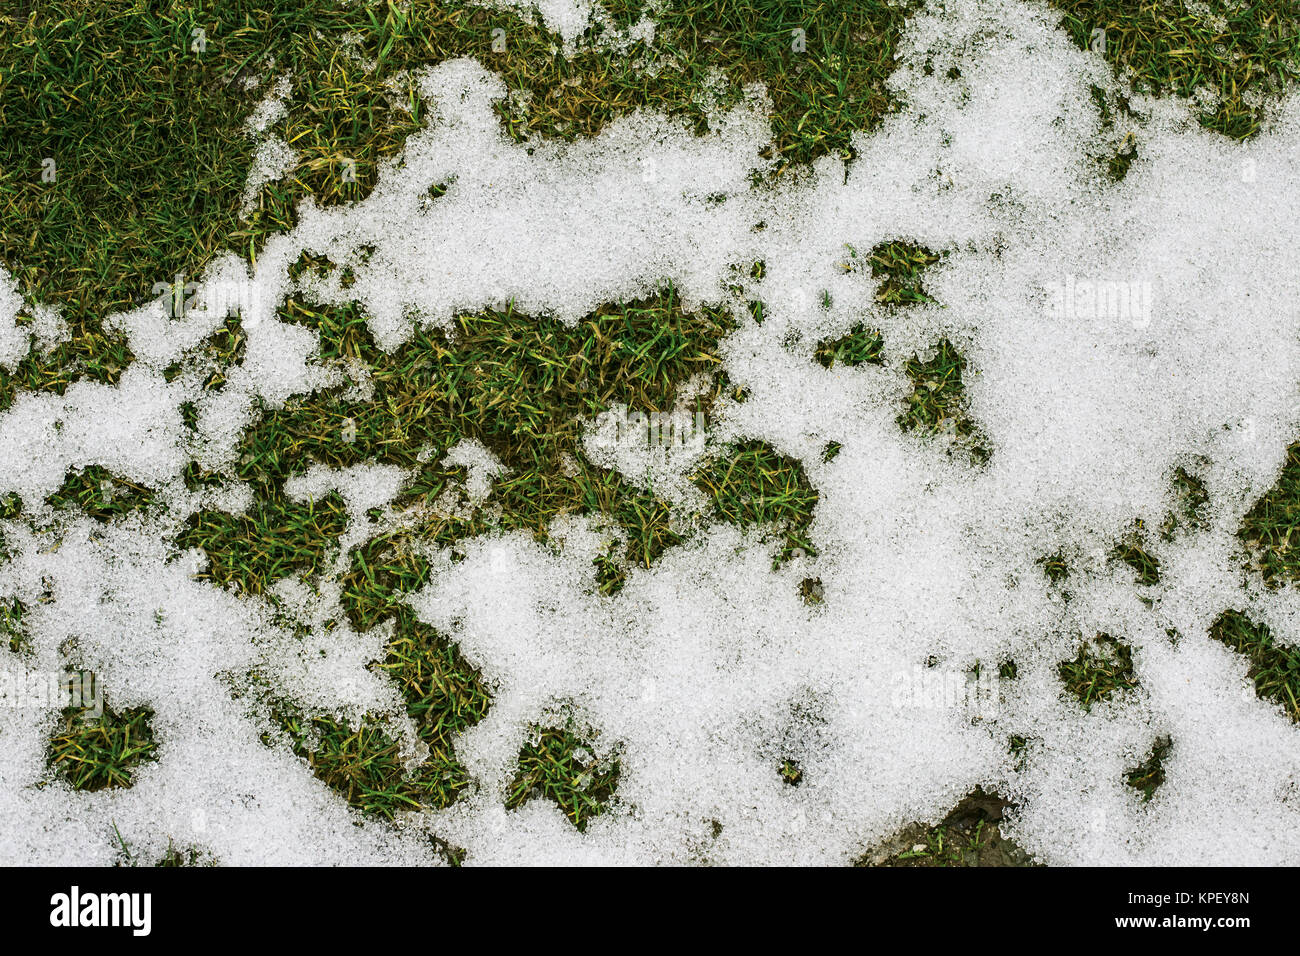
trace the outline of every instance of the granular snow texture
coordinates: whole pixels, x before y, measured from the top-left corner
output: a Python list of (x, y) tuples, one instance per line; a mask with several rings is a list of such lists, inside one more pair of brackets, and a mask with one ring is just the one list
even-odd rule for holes
[[(1239, 610), (1292, 649), (1300, 632), (1300, 593), (1249, 571), (1241, 520), (1276, 481), (1300, 424), (1300, 100), (1290, 94), (1262, 134), (1242, 145), (1201, 129), (1187, 101), (1130, 96), (1142, 148), (1121, 182), (1105, 178), (1105, 139), (1091, 87), (1120, 88), (1102, 59), (1073, 45), (1045, 7), (1006, 0), (946, 0), (912, 16), (891, 84), (903, 107), (855, 142), (852, 163), (829, 157), (770, 184), (764, 91), (712, 119), (704, 136), (652, 111), (622, 117), (589, 141), (515, 143), (492, 109), (506, 87), (477, 61), (436, 63), (418, 75), (428, 119), (363, 201), (324, 209), (304, 204), (296, 228), (269, 240), (253, 265), (229, 254), (212, 263), (183, 315), (171, 317), (165, 297), (109, 318), (136, 356), (116, 385), (76, 382), (63, 395), (22, 393), (0, 417), (0, 492), (21, 495), (25, 512), (1, 523), (0, 597), (22, 601), (25, 645), (0, 652), (11, 706), (0, 708), (0, 858), (7, 863), (113, 863), (125, 842), (141, 859), (188, 846), (221, 863), (439, 863), (450, 845), (469, 863), (848, 863), (915, 821), (936, 821), (977, 786), (1014, 801), (1002, 831), (1040, 861), (1061, 864), (1300, 864), (1300, 728), (1247, 677), (1250, 661), (1209, 634), (1224, 610)], [(350, 551), (393, 526), (392, 503), (414, 474), (389, 465), (304, 469), (285, 488), (293, 502), (341, 496), (346, 524), (313, 578), (286, 577), (269, 595), (240, 594), (194, 578), (209, 559), (174, 542), (196, 510), (253, 508), (249, 487), (188, 488), (185, 467), (230, 468), (242, 432), (267, 410), (348, 379), (321, 356), (316, 332), (276, 316), (291, 292), (328, 307), (357, 303), (383, 350), (466, 312), (491, 307), (573, 324), (603, 304), (649, 297), (671, 282), (688, 311), (716, 303), (735, 310), (735, 329), (721, 342), (722, 371), (748, 397), (714, 404), (701, 439), (662, 448), (612, 437), (627, 408), (585, 422), (584, 455), (667, 500), (683, 538), (607, 596), (596, 579), (610, 530), (590, 515), (560, 517), (542, 540), (521, 530), (427, 545), (428, 582), (399, 600), (457, 645), (492, 695), (488, 714), (454, 741), (471, 783), (452, 804), (375, 819), (353, 809), (267, 728), (264, 695), (354, 722), (377, 713), (414, 767), (421, 739), (381, 661), (392, 623), (356, 634), (339, 604)], [(138, 764), (131, 787), (78, 793), (46, 764), (61, 707), (24, 698), (19, 685), (71, 666), (94, 671), (114, 709), (149, 707), (157, 759)], [(781, 555), (782, 535), (718, 520), (689, 477), (703, 460), (754, 440), (800, 462), (817, 496), (809, 549)], [(542, 727), (578, 727), (591, 769), (618, 764), (612, 796), (580, 831), (551, 800), (508, 801), (521, 754)], [(907, 368), (949, 342), (964, 358), (965, 411), (988, 455), (975, 460), (954, 433), (899, 428), (913, 385)], [(94, 465), (153, 490), (163, 506), (107, 523), (42, 504), (70, 473)], [(864, 254), (891, 239), (935, 251), (920, 304), (885, 305)], [(1131, 653), (1132, 679), (1085, 705), (1064, 686), (1061, 667), (1101, 633)], [(447, 510), (490, 517), (491, 491), (509, 470), (486, 446), (469, 441), (427, 455), (466, 474)], [(1138, 521), (1153, 530), (1178, 510), (1177, 469), (1204, 483), (1200, 520), (1145, 539), (1160, 568), (1151, 584), (1113, 554)], [(235, 313), (247, 344), (218, 392), (165, 369), (197, 351)], [(0, 365), (12, 369), (30, 343), (19, 313), (42, 314), (0, 270)], [(882, 335), (881, 362), (822, 364), (814, 349), (864, 324)], [(1148, 800), (1125, 779), (1167, 737), (1163, 781)], [(568, 37), (591, 15), (580, 3), (544, 3), (542, 18)], [(268, 139), (255, 176), (275, 176), (289, 147)], [(293, 276), (304, 252), (337, 268)], [(1069, 565), (1063, 582), (1043, 573), (1050, 554)]]

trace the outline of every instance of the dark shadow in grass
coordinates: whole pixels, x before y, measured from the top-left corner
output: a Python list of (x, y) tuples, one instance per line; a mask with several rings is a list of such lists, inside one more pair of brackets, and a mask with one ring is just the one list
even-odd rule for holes
[(953, 867), (1019, 867), (1036, 865), (1030, 856), (1001, 832), (1004, 815), (1014, 805), (1000, 796), (977, 787), (957, 804), (940, 823), (934, 825), (914, 824), (857, 860), (855, 866), (916, 867), (934, 868)]
[(1143, 802), (1149, 802), (1157, 790), (1165, 781), (1164, 764), (1172, 748), (1172, 739), (1164, 734), (1156, 739), (1147, 757), (1139, 765), (1125, 772), (1126, 784), (1140, 793)]

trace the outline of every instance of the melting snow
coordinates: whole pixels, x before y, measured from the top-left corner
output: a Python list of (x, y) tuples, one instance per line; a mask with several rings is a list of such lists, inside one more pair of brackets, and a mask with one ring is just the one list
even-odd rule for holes
[[(0, 418), (0, 486), (36, 508), (71, 469), (97, 462), (126, 477), (170, 490), (171, 517), (101, 526), (82, 518), (52, 528), (7, 521), (0, 590), (28, 604), (32, 656), (0, 652), (7, 674), (59, 670), (71, 652), (109, 688), (115, 707), (151, 706), (160, 749), (130, 789), (76, 794), (43, 766), (56, 708), (0, 708), (0, 854), (6, 862), (111, 862), (114, 824), (132, 848), (199, 845), (223, 862), (436, 862), (428, 833), (468, 850), (467, 862), (846, 862), (913, 820), (936, 820), (977, 784), (1020, 802), (1006, 828), (1028, 851), (1052, 863), (1300, 863), (1300, 730), (1252, 690), (1245, 661), (1205, 634), (1225, 607), (1243, 609), (1295, 642), (1300, 599), (1247, 577), (1236, 527), (1277, 475), (1300, 420), (1300, 96), (1288, 97), (1273, 127), (1243, 146), (1202, 131), (1189, 103), (1136, 97), (1141, 152), (1121, 184), (1105, 185), (1096, 167), (1103, 139), (1089, 86), (1116, 87), (1102, 60), (1075, 48), (1041, 6), (955, 0), (911, 20), (892, 83), (907, 107), (858, 140), (851, 166), (829, 157), (775, 190), (749, 185), (769, 135), (761, 89), (699, 137), (654, 112), (624, 117), (591, 141), (522, 145), (509, 141), (491, 107), (504, 84), (475, 61), (448, 61), (417, 76), (431, 116), (363, 202), (324, 210), (306, 203), (296, 230), (269, 240), (254, 269), (227, 255), (204, 275), (192, 310), (172, 321), (160, 300), (112, 318), (138, 357), (116, 386), (76, 383), (62, 396), (23, 394)], [(179, 473), (192, 455), (208, 468), (229, 462), (256, 410), (340, 381), (307, 329), (275, 318), (302, 251), (351, 267), (356, 283), (304, 276), (306, 291), (324, 304), (361, 301), (380, 346), (397, 347), (418, 323), (446, 325), (456, 312), (514, 301), (516, 311), (576, 320), (606, 301), (641, 297), (671, 279), (689, 306), (721, 299), (734, 265), (766, 264), (748, 292), (768, 305), (761, 326), (744, 314), (723, 347), (726, 371), (751, 397), (722, 405), (707, 425), (707, 449), (752, 437), (801, 460), (820, 498), (811, 532), (819, 550), (772, 569), (772, 542), (721, 524), (691, 536), (609, 598), (597, 594), (593, 561), (604, 540), (588, 519), (564, 518), (547, 547), (520, 533), (461, 542), (463, 561), (433, 550), (434, 575), (410, 603), (421, 618), (452, 636), (493, 687), (493, 707), (455, 746), (476, 784), (452, 807), (386, 824), (361, 820), (283, 747), (268, 747), (231, 685), (255, 667), (302, 703), (350, 714), (381, 709), (404, 721), (395, 691), (366, 666), (382, 654), (385, 632), (327, 634), (346, 550), (319, 582), (281, 584), (282, 608), (312, 635), (295, 642), (265, 600), (241, 599), (191, 578), (204, 559), (165, 544), (187, 506)], [(597, 757), (618, 749), (621, 773), (615, 804), (580, 833), (546, 800), (506, 812), (503, 799), (528, 728), (568, 701), (597, 732)], [(896, 426), (909, 385), (901, 363), (944, 337), (964, 351), (970, 409), (994, 453), (982, 469)], [(1209, 494), (1206, 528), (1160, 544), (1161, 582), (1142, 589), (1106, 555), (1136, 517), (1155, 528), (1171, 506), (1172, 469), (1193, 463)], [(884, 310), (869, 275), (838, 267), (848, 253), (897, 237), (946, 253), (925, 275), (933, 305)], [(1102, 630), (1131, 643), (1139, 688), (1084, 710), (1062, 690), (1056, 667)], [(343, 548), (376, 532), (364, 513), (391, 500), (403, 477), (392, 470), (313, 468), (290, 483), (295, 496), (342, 492), (351, 516)], [(239, 310), (248, 339), (246, 358), (215, 396), (162, 372)], [(866, 319), (884, 333), (885, 364), (825, 369), (812, 359), (814, 343)], [(586, 446), (597, 463), (671, 487), (694, 453), (624, 454), (593, 425)], [(1019, 674), (981, 701), (939, 699), (932, 681), (1012, 658)], [(1160, 734), (1173, 737), (1164, 786), (1144, 805), (1123, 780)], [(14, 283), (0, 271), (0, 363), (10, 369), (26, 348)], [(446, 460), (467, 467), (471, 503), (500, 466), (481, 448), (462, 444)], [(1035, 562), (1059, 549), (1076, 569), (1066, 603)], [(543, 18), (567, 36), (591, 14), (585, 5), (542, 3)], [(197, 402), (200, 442), (186, 446), (179, 405)], [(811, 609), (797, 591), (804, 577), (821, 578), (825, 602)], [(790, 788), (776, 772), (783, 755), (798, 760), (804, 781)], [(1020, 771), (1006, 748), (1011, 733), (1031, 741)]]

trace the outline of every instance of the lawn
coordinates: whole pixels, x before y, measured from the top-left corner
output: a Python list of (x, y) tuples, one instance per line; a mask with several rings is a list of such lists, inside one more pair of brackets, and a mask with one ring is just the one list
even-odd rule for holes
[[(86, 859), (135, 863), (624, 861), (797, 862), (923, 865), (1300, 860), (1300, 844), (1250, 842), (1289, 811), (1300, 752), (1300, 656), (1292, 612), (1300, 573), (1300, 361), (1286, 238), (1259, 224), (1257, 259), (1231, 233), (1246, 201), (1209, 211), (1226, 176), (1268, 210), (1293, 203), (1300, 26), (1291, 3), (1161, 0), (999, 1), (983, 21), (966, 2), (713, 0), (597, 4), (578, 30), (523, 7), (430, 1), (202, 0), (159, 6), (134, 0), (9, 3), (0, 14), (0, 450), (0, 613), (7, 682), (83, 668), (101, 675), (105, 705), (61, 699), (5, 710), (0, 777), (38, 822), (76, 815), (103, 837)], [(1157, 285), (1168, 306), (1151, 328), (1119, 320), (1094, 331), (1023, 323), (1031, 278), (1110, 281), (1126, 267)], [(1204, 793), (1225, 802), (1221, 847), (1180, 835)], [(53, 851), (37, 825), (8, 824), (6, 862), (44, 862)], [(264, 299), (214, 308), (234, 271)], [(257, 809), (233, 809), (235, 790), (259, 793)], [(596, 291), (564, 275), (608, 272)], [(1218, 284), (1192, 289), (1194, 258)]]

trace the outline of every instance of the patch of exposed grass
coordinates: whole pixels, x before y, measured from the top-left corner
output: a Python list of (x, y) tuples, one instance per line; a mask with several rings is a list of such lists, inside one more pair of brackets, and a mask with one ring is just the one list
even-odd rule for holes
[(479, 672), (465, 661), (456, 646), (429, 626), (415, 620), (409, 610), (398, 615), (385, 660), (378, 667), (393, 679), (405, 702), (408, 715), (418, 726), (421, 739), (436, 753), (450, 754), (454, 737), (483, 719), (490, 703), (490, 697)]
[(1239, 533), (1251, 556), (1253, 568), (1261, 573), (1266, 584), (1273, 586), (1288, 581), (1300, 581), (1300, 441), (1289, 447), (1284, 465), (1276, 483), (1252, 508), (1244, 518)]
[(609, 513), (627, 537), (621, 556), (612, 544), (609, 554), (597, 558), (599, 587), (602, 593), (609, 595), (619, 591), (625, 581), (628, 565), (649, 568), (666, 549), (681, 542), (682, 536), (672, 527), (670, 507), (655, 496), (629, 486), (620, 478), (614, 478), (614, 489), (609, 505)]
[(1030, 745), (1030, 740), (1022, 735), (1011, 735), (1008, 739), (1008, 752), (1012, 759), (1014, 770), (1018, 773), (1023, 772), (1027, 764)]
[(803, 781), (803, 771), (799, 764), (795, 761), (790, 759), (785, 759), (781, 765), (778, 772), (784, 783), (790, 786), (797, 786)]
[[(287, 312), (319, 330), (325, 355), (360, 357), (370, 368), (375, 391), (369, 400), (346, 400), (341, 390), (304, 399), (267, 414), (244, 435), (236, 476), (272, 497), (287, 477), (317, 462), (340, 468), (370, 460), (416, 469), (416, 475), (395, 505), (410, 516), (412, 527), (356, 549), (344, 587), (344, 603), (356, 627), (370, 627), (392, 611), (384, 592), (396, 586), (412, 591), (424, 583), (416, 541), (446, 545), (489, 530), (485, 517), (451, 518), (427, 510), (455, 483), (459, 471), (437, 465), (443, 451), (465, 438), (478, 439), (498, 456), (509, 471), (495, 479), (485, 510), (494, 512), (492, 527), (504, 530), (526, 529), (541, 536), (556, 517), (568, 513), (599, 513), (622, 532), (624, 547), (603, 562), (600, 587), (608, 594), (618, 589), (629, 564), (648, 566), (681, 538), (670, 526), (668, 506), (655, 496), (632, 487), (615, 472), (593, 467), (581, 452), (583, 423), (617, 403), (648, 412), (673, 408), (679, 384), (697, 374), (711, 375), (718, 363), (716, 345), (731, 325), (728, 314), (717, 308), (686, 316), (671, 288), (650, 300), (602, 307), (573, 328), (507, 311), (462, 316), (453, 337), (423, 331), (391, 356), (374, 349), (355, 310), (317, 312), (291, 301)], [(722, 386), (701, 397), (696, 407), (705, 411)]]
[(917, 867), (932, 868), (1030, 866), (1035, 865), (1025, 852), (1001, 834), (1001, 821), (1009, 803), (1004, 799), (977, 788), (950, 811), (941, 822), (932, 826), (914, 824), (881, 847), (865, 855), (856, 862), (857, 866)]
[(940, 261), (939, 255), (919, 245), (900, 240), (891, 240), (877, 245), (871, 251), (868, 258), (872, 277), (880, 282), (875, 299), (882, 304), (900, 306), (935, 302), (924, 290), (921, 281), (922, 273), (930, 266)]
[(1116, 151), (1107, 161), (1107, 174), (1111, 182), (1119, 182), (1126, 176), (1128, 171), (1138, 154), (1135, 135), (1129, 132)]
[[(430, 569), (428, 561), (420, 552), (415, 538), (409, 531), (382, 534), (353, 549), (348, 573), (343, 578), (340, 602), (354, 628), (364, 631), (403, 611), (402, 594), (416, 592), (427, 582)], [(421, 539), (450, 545), (460, 536), (457, 522), (447, 521), (428, 538)]]
[(133, 512), (149, 508), (153, 503), (153, 491), (145, 486), (114, 475), (101, 466), (94, 465), (69, 473), (60, 489), (46, 500), (58, 509), (76, 508), (98, 521), (105, 522)]
[(977, 426), (968, 415), (968, 401), (962, 376), (966, 366), (966, 359), (947, 338), (939, 340), (934, 356), (926, 362), (915, 355), (904, 366), (913, 388), (907, 399), (907, 407), (896, 421), (903, 431), (917, 431), (924, 435), (949, 434), (961, 446), (966, 448), (974, 461), (981, 464), (987, 461), (991, 454)]
[(346, 527), (348, 513), (341, 497), (332, 493), (322, 498), (295, 503), (282, 496), (256, 501), (246, 514), (232, 514), (220, 511), (201, 511), (192, 516), (176, 540), (178, 547), (203, 549), (210, 565), (196, 577), (224, 587), (234, 585), (241, 593), (260, 594), (276, 581), (293, 574), (313, 576), (326, 568), (331, 550)]
[(362, 812), (392, 818), (401, 811), (446, 805), (467, 782), (463, 767), (451, 760), (430, 759), (408, 774), (400, 742), (389, 735), (379, 718), (367, 715), (356, 728), (345, 721), (326, 716), (305, 717), (293, 712), (279, 711), (276, 719), (292, 740), (295, 753), (307, 761), (314, 775)]
[(1070, 572), (1064, 553), (1059, 551), (1038, 558), (1037, 563), (1043, 567), (1044, 573), (1052, 584), (1057, 584), (1068, 577)]
[(1168, 736), (1160, 736), (1153, 744), (1151, 751), (1142, 763), (1125, 773), (1126, 784), (1141, 793), (1143, 802), (1150, 802), (1156, 790), (1165, 782), (1164, 762), (1172, 748), (1172, 739)]
[(362, 812), (391, 818), (401, 811), (426, 807), (443, 808), (453, 803), (469, 783), (468, 773), (454, 754), (454, 737), (483, 718), (491, 700), (478, 672), (464, 661), (455, 645), (431, 628), (417, 620), (406, 606), (397, 606), (393, 632), (384, 661), (376, 666), (391, 678), (404, 699), (406, 712), (415, 724), (420, 741), (430, 749), (426, 758), (415, 768), (408, 767), (399, 741), (392, 736), (379, 715), (366, 715), (357, 727), (330, 715), (303, 715), (298, 709), (281, 702), (273, 710), (274, 720), (287, 733), (296, 753), (307, 761), (314, 774)]
[(1203, 481), (1180, 465), (1175, 471), (1172, 481), (1175, 503), (1161, 525), (1160, 533), (1164, 540), (1171, 540), (1180, 532), (1186, 530), (1203, 530), (1206, 526), (1205, 510), (1210, 497)]
[[(0, 55), (0, 124), (7, 132), (0, 146), (0, 191), (6, 227), (0, 230), (0, 257), (38, 299), (64, 305), (78, 341), (94, 334), (97, 315), (127, 307), (147, 293), (155, 281), (166, 280), (209, 252), (232, 225), (250, 146), (234, 133), (250, 101), (230, 94), (211, 67), (189, 51), (191, 25), (201, 21), (203, 5), (162, 13), (128, 0), (108, 2), (9, 5), (0, 18), (6, 41)], [(54, 160), (54, 182), (42, 181), (43, 159)]]
[(27, 649), (30, 643), (23, 624), (23, 618), (26, 612), (26, 607), (16, 596), (4, 601), (0, 601), (0, 640), (6, 642), (10, 651), (14, 653), (21, 653)]
[[(831, 7), (811, 0), (672, 0), (657, 14), (656, 49), (618, 53), (583, 39), (569, 59), (557, 52), (558, 39), (509, 11), (427, 0), (400, 5), (342, 5), (329, 0), (183, 0), (161, 9), (129, 0), (60, 0), (42, 5), (19, 3), (0, 12), (6, 43), (0, 54), (0, 259), (14, 270), (28, 298), (65, 306), (74, 341), (48, 364), (69, 374), (109, 373), (120, 357), (103, 337), (98, 317), (136, 304), (176, 275), (194, 278), (222, 248), (253, 252), (269, 233), (293, 226), (297, 202), (309, 196), (324, 205), (361, 198), (373, 187), (380, 166), (425, 119), (409, 71), (457, 57), (475, 57), (501, 75), (510, 91), (526, 95), (527, 106), (498, 105), (504, 126), (515, 138), (592, 136), (614, 118), (647, 106), (683, 115), (699, 128), (707, 127), (707, 91), (723, 106), (738, 101), (744, 84), (766, 82), (774, 103), (775, 152), (783, 162), (801, 163), (828, 152), (849, 156), (851, 133), (872, 127), (893, 105), (885, 85), (907, 8), (879, 0), (849, 0)], [(292, 71), (296, 83), (291, 110), (275, 129), (299, 152), (299, 162), (283, 180), (264, 186), (250, 222), (237, 219), (241, 189), (255, 147), (241, 123), (270, 84), (266, 62), (273, 55), (276, 75)]]
[[(637, 411), (670, 409), (678, 384), (696, 373), (711, 374), (718, 366), (717, 344), (730, 327), (730, 315), (720, 308), (685, 314), (671, 287), (652, 299), (604, 306), (573, 327), (507, 310), (459, 316), (451, 338), (435, 330), (421, 330), (404, 346), (390, 355), (375, 349), (355, 308), (321, 311), (291, 299), (280, 314), (319, 331), (324, 358), (351, 357), (367, 364), (375, 390), (370, 400), (345, 400), (343, 387), (290, 403), (285, 409), (268, 413), (244, 435), (237, 478), (272, 487), (311, 462), (340, 467), (371, 461), (418, 468), (427, 449), (445, 450), (463, 438), (480, 439), (516, 474), (496, 484), (503, 506), (524, 525), (545, 526), (519, 510), (561, 511), (560, 497), (572, 504), (572, 476), (562, 475), (561, 457), (575, 452), (583, 420), (620, 402)], [(532, 504), (519, 501), (526, 487)]]
[(764, 442), (750, 441), (733, 446), (725, 455), (709, 459), (690, 479), (713, 500), (717, 514), (727, 522), (743, 526), (759, 525), (775, 527), (784, 535), (784, 543), (777, 561), (785, 561), (797, 548), (808, 554), (817, 553), (808, 532), (819, 495), (809, 482), (800, 462), (777, 452)]
[(82, 708), (67, 708), (63, 713), (63, 728), (51, 738), (48, 754), (48, 765), (66, 777), (76, 790), (93, 791), (114, 787), (132, 786), (134, 769), (144, 761), (156, 759), (157, 746), (151, 729), (152, 709), (134, 708), (118, 713), (105, 705), (102, 716), (87, 718)]
[(1121, 543), (1117, 545), (1111, 554), (1112, 558), (1124, 562), (1135, 572), (1136, 582), (1143, 586), (1151, 586), (1158, 583), (1160, 579), (1159, 560), (1150, 552), (1145, 540), (1145, 523), (1138, 519), (1133, 528)]
[[(871, 130), (894, 105), (883, 83), (893, 68), (894, 51), (909, 7), (872, 0), (849, 0), (832, 5), (806, 0), (736, 0), (732, 2), (671, 2), (656, 19), (669, 47), (705, 69), (720, 68), (727, 72), (733, 90), (748, 82), (762, 81), (772, 96), (775, 146), (779, 157), (790, 162), (805, 162), (825, 153), (851, 157), (850, 136), (856, 130)], [(806, 33), (806, 52), (799, 51), (798, 30)]]
[(1132, 660), (1132, 650), (1130, 646), (1107, 634), (1099, 634), (1092, 640), (1081, 645), (1077, 657), (1059, 664), (1058, 674), (1066, 690), (1077, 699), (1086, 711), (1096, 702), (1110, 698), (1117, 692), (1135, 688), (1137, 683)]
[(804, 603), (812, 607), (821, 606), (825, 601), (825, 593), (824, 586), (820, 578), (809, 577), (804, 579), (800, 582), (799, 589), (800, 596)]
[(1300, 723), (1300, 649), (1278, 643), (1265, 625), (1254, 623), (1242, 613), (1230, 610), (1220, 615), (1210, 629), (1209, 636), (1248, 658), (1250, 665), (1247, 676), (1254, 682), (1256, 693), (1260, 698), (1279, 704), (1292, 721)]
[(617, 756), (599, 760), (571, 725), (562, 729), (551, 727), (536, 727), (532, 729), (533, 738), (520, 750), (517, 774), (510, 786), (506, 804), (507, 809), (515, 809), (534, 796), (545, 797), (555, 802), (579, 831), (583, 831), (592, 818), (606, 811), (617, 787), (619, 772)]
[(855, 325), (846, 335), (836, 339), (826, 339), (817, 343), (813, 357), (825, 368), (832, 368), (837, 362), (850, 367), (866, 364), (883, 364), (883, 338), (877, 331), (869, 329), (860, 323)]
[(1300, 77), (1300, 27), (1290, 0), (1264, 0), (1243, 4), (1214, 0), (1194, 4), (1183, 0), (1051, 0), (1064, 14), (1063, 25), (1078, 46), (1100, 48), (1093, 31), (1105, 30), (1103, 56), (1117, 70), (1132, 70), (1137, 91), (1190, 96), (1201, 86), (1211, 86), (1219, 96), (1219, 104), (1200, 118), (1204, 127), (1238, 140), (1257, 133), (1265, 109), (1255, 105), (1255, 98), (1275, 99), (1287, 83)]
[(195, 847), (182, 848), (174, 846), (170, 840), (167, 849), (154, 865), (155, 867), (166, 868), (207, 866), (214, 865), (214, 861), (203, 851)]
[(165, 868), (211, 866), (216, 865), (214, 858), (207, 852), (197, 847), (177, 847), (169, 837), (167, 848), (160, 857), (150, 863), (141, 859), (130, 847), (114, 824), (114, 832), (120, 849), (115, 866), (148, 866)]
[(1115, 129), (1117, 115), (1133, 116), (1127, 97), (1121, 94), (1104, 90), (1094, 84), (1090, 89), (1091, 96), (1098, 110), (1102, 135), (1109, 145), (1102, 161), (1106, 178), (1110, 183), (1118, 183), (1124, 179), (1137, 155), (1136, 138), (1132, 131), (1126, 132), (1121, 139)]
[[(103, 334), (96, 325), (79, 333), (73, 340), (56, 346), (48, 352), (29, 352), (12, 372), (0, 369), (0, 411), (10, 408), (20, 392), (27, 391), (63, 395), (71, 383), (84, 380), (107, 385), (116, 385), (123, 371), (135, 359), (124, 339), (114, 334)], [(0, 264), (9, 264), (0, 258)]]

